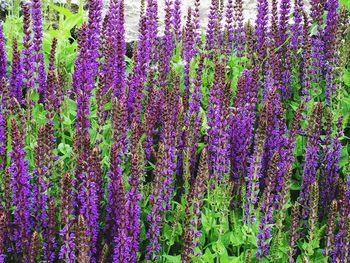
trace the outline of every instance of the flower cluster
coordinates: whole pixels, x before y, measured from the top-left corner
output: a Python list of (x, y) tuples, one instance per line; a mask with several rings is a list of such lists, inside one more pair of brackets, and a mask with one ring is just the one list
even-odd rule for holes
[[(244, 21), (246, 3), (242, 0), (211, 0), (205, 30), (201, 32), (201, 0), (193, 0), (193, 5), (183, 12), (181, 0), (165, 0), (163, 13), (158, 0), (141, 0), (138, 37), (134, 44), (127, 43), (128, 4), (123, 0), (110, 0), (105, 13), (102, 0), (87, 0), (86, 11), (82, 6), (77, 13), (68, 3), (65, 8), (37, 0), (21, 4), (22, 10), (16, 19), (7, 19), (0, 24), (0, 262), (126, 262), (210, 261), (255, 262), (316, 262), (320, 261), (345, 262), (350, 258), (350, 177), (347, 173), (349, 116), (347, 112), (349, 97), (344, 87), (348, 82), (349, 32), (349, 13), (341, 8), (338, 0), (312, 0), (310, 13), (304, 0), (257, 0), (257, 15), (254, 23)], [(61, 26), (73, 35), (62, 44)], [(8, 32), (18, 24), (12, 21), (19, 21), (23, 32)], [(164, 13), (164, 24), (159, 21)], [(74, 30), (67, 30), (73, 23)]]

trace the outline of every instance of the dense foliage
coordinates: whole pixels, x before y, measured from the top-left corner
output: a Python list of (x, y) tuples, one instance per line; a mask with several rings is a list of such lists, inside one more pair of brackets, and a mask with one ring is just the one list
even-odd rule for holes
[(310, 0), (310, 11), (303, 0), (257, 0), (256, 22), (245, 22), (243, 15), (243, 0), (212, 0), (205, 30), (200, 27), (200, 0), (195, 0), (185, 15), (180, 12), (181, 0), (165, 0), (164, 28), (158, 25), (158, 0), (141, 1), (139, 37), (134, 46), (131, 58), (126, 56), (124, 0), (110, 0), (106, 13), (101, 0), (89, 0), (86, 13), (82, 1), (78, 8), (33, 0), (20, 5), (17, 0), (0, 28), (0, 262), (314, 262), (348, 262), (350, 258), (350, 184), (348, 150), (350, 123), (350, 40), (348, 2), (335, 0)]

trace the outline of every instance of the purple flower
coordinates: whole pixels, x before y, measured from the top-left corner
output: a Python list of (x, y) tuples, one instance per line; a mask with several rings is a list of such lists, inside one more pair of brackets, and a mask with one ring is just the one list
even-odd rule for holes
[(46, 87), (47, 91), (46, 98), (47, 102), (45, 105), (48, 112), (47, 115), (48, 118), (52, 123), (55, 112), (57, 112), (59, 107), (58, 98), (57, 100), (58, 94), (58, 87), (59, 85), (56, 73), (55, 66), (55, 57), (57, 45), (57, 40), (55, 37), (52, 41), (52, 43), (50, 55), (50, 60), (48, 69), (48, 73)]
[[(49, 161), (46, 157), (49, 145), (48, 146), (49, 134), (50, 130), (48, 129), (48, 125), (43, 125), (45, 126), (40, 127), (38, 134), (38, 143), (35, 149), (35, 161), (36, 167), (34, 171), (33, 179), (34, 183), (32, 189), (32, 204), (34, 219), (33, 223), (35, 231), (39, 232), (46, 230), (47, 226), (48, 214), (47, 216), (48, 195), (47, 197), (48, 184), (47, 180), (49, 176)], [(46, 242), (49, 237), (44, 235), (44, 247)]]
[(234, 11), (233, 0), (228, 0), (225, 16), (226, 16), (225, 29), (227, 36), (227, 53), (230, 54), (233, 47), (234, 41), (235, 36), (234, 27)]
[(57, 245), (56, 240), (56, 216), (55, 201), (53, 196), (52, 195), (49, 199), (48, 204), (48, 215), (47, 226), (45, 230), (44, 231), (44, 235), (46, 238), (44, 245), (44, 253), (45, 259), (46, 261), (51, 263), (55, 262), (56, 258), (56, 249)]
[(7, 60), (6, 51), (5, 40), (3, 32), (3, 25), (1, 21), (0, 26), (0, 79), (4, 78), (7, 79)]
[(74, 71), (74, 75), (76, 76), (75, 83), (77, 86), (75, 87), (77, 96), (77, 100), (76, 129), (76, 140), (77, 146), (81, 149), (89, 147), (90, 141), (89, 143), (90, 138), (89, 135), (88, 130), (90, 126), (89, 120), (90, 110), (90, 103), (91, 92), (94, 86), (93, 72), (93, 68), (91, 67), (89, 53), (88, 48), (86, 40), (87, 34), (87, 28), (84, 24), (81, 29), (81, 34), (80, 38), (82, 42), (80, 48), (79, 54), (77, 60), (78, 62)]
[(231, 163), (232, 179), (237, 183), (242, 182), (247, 173), (250, 150), (253, 139), (253, 132), (256, 114), (256, 109), (258, 90), (258, 69), (256, 69), (243, 71), (238, 81), (233, 113), (231, 131)]
[(227, 98), (224, 94), (224, 87), (226, 87), (225, 78), (226, 77), (225, 64), (221, 63), (217, 63), (215, 70), (215, 81), (212, 88), (210, 89), (208, 103), (209, 101), (208, 112), (207, 110), (208, 124), (209, 160), (209, 169), (211, 178), (222, 180), (228, 171), (229, 165), (229, 130), (228, 115), (225, 115), (225, 110), (227, 110), (229, 105), (224, 105), (224, 97)]
[(299, 64), (300, 70), (299, 75), (299, 79), (301, 86), (302, 90), (301, 90), (303, 97), (308, 96), (309, 96), (310, 90), (309, 92), (311, 81), (311, 73), (312, 75), (311, 68), (312, 61), (311, 54), (312, 49), (311, 42), (311, 38), (309, 34), (310, 26), (310, 22), (308, 17), (306, 13), (304, 12), (303, 18), (304, 22), (302, 40), (302, 49), (303, 49)]
[(147, 251), (146, 258), (153, 260), (159, 257), (157, 254), (160, 249), (159, 238), (162, 221), (162, 217), (171, 207), (170, 201), (172, 196), (173, 188), (173, 174), (175, 171), (176, 167), (175, 163), (176, 159), (175, 155), (176, 151), (175, 144), (175, 123), (177, 115), (178, 91), (174, 90), (166, 96), (165, 107), (162, 113), (164, 122), (159, 147), (157, 154), (157, 161), (156, 165), (154, 187), (149, 199), (151, 207), (151, 211), (148, 215), (147, 219), (150, 224), (146, 236), (149, 241), (149, 245), (147, 247)]
[(201, 209), (204, 203), (203, 199), (205, 195), (207, 190), (209, 177), (208, 164), (208, 156), (206, 148), (204, 148), (201, 154), (201, 158), (198, 170), (198, 174), (191, 186), (187, 202), (185, 209), (185, 228), (183, 236), (184, 241), (184, 245), (182, 251), (181, 258), (184, 263), (190, 262), (191, 257), (194, 253), (194, 249), (198, 246), (199, 242), (198, 239), (201, 234), (200, 230), (201, 222)]
[(59, 253), (59, 258), (66, 262), (73, 263), (75, 259), (75, 235), (72, 229), (73, 224), (73, 220), (72, 216), (73, 212), (73, 200), (74, 196), (73, 189), (73, 182), (71, 174), (64, 174), (61, 180), (60, 206), (61, 208), (61, 220), (62, 228), (59, 233), (62, 243)]
[(159, 55), (158, 54), (158, 39), (157, 41), (158, 35), (158, 5), (156, 0), (147, 0), (146, 16), (146, 25), (147, 39), (147, 43), (144, 52), (146, 52), (145, 57), (146, 55), (146, 60), (147, 62), (151, 60), (151, 61), (155, 63), (158, 59)]
[(140, 235), (140, 215), (141, 211), (139, 203), (141, 199), (141, 194), (139, 189), (140, 183), (140, 178), (144, 172), (142, 169), (142, 165), (139, 151), (140, 151), (138, 135), (136, 131), (137, 129), (137, 125), (135, 122), (132, 127), (131, 152), (131, 168), (129, 180), (130, 188), (126, 196), (126, 211), (128, 211), (128, 233), (130, 237), (130, 262), (137, 262), (137, 253), (139, 249)]
[(78, 94), (79, 90), (81, 86), (83, 75), (82, 71), (83, 67), (83, 63), (86, 51), (86, 47), (87, 43), (86, 44), (87, 38), (86, 30), (87, 32), (87, 25), (83, 24), (79, 30), (77, 56), (75, 62), (74, 71), (72, 75), (72, 85), (73, 87), (70, 92), (76, 97)]
[[(115, 98), (114, 106), (115, 110), (112, 115), (112, 127), (115, 129), (114, 136), (113, 135), (115, 141), (112, 145), (110, 155), (111, 164), (110, 169), (108, 174), (110, 179), (108, 187), (108, 193), (107, 220), (106, 224), (112, 244), (114, 244), (114, 239), (118, 233), (118, 226), (120, 219), (120, 214), (125, 208), (125, 194), (123, 178), (122, 172), (123, 174), (122, 166), (125, 156), (126, 150), (128, 149), (127, 132), (128, 132), (127, 121), (126, 103), (125, 99), (120, 101)], [(126, 220), (126, 214), (124, 219)]]
[(124, 0), (119, 0), (118, 11), (118, 17), (117, 26), (116, 31), (117, 29), (116, 42), (117, 49), (116, 56), (116, 75), (115, 82), (114, 95), (118, 97), (119, 98), (124, 95), (125, 91), (125, 75), (126, 77), (125, 68), (125, 51), (126, 53), (125, 33), (124, 22), (125, 24), (124, 17)]
[(342, 127), (342, 119), (340, 118), (337, 123), (337, 130), (335, 135), (332, 139), (332, 133), (333, 131), (331, 127), (332, 123), (332, 116), (329, 112), (328, 121), (328, 127), (327, 132), (325, 140), (325, 147), (321, 162), (322, 166), (320, 177), (321, 193), (321, 202), (324, 208), (325, 208), (324, 212), (328, 214), (328, 209), (331, 204), (332, 200), (336, 197), (337, 187), (339, 176), (339, 163), (341, 152), (341, 145), (340, 138), (343, 134)]
[(19, 54), (17, 43), (17, 39), (13, 39), (12, 54), (12, 59), (11, 72), (9, 90), (9, 96), (12, 97), (16, 98), (17, 101), (20, 102), (22, 98), (22, 85), (23, 77), (20, 52)]
[(291, 48), (296, 51), (298, 51), (298, 49), (302, 47), (303, 37), (303, 24), (302, 26), (303, 18), (304, 4), (304, 0), (294, 0), (293, 22), (293, 24), (291, 28), (292, 33), (291, 44)]
[(146, 157), (147, 160), (149, 160), (152, 154), (152, 148), (154, 143), (155, 127), (157, 123), (158, 119), (157, 117), (159, 113), (160, 103), (160, 91), (156, 89), (152, 75), (151, 73), (150, 75), (150, 83), (148, 89), (149, 92), (147, 106), (145, 107), (144, 122), (144, 130), (146, 134), (146, 136), (145, 140), (143, 144)]
[(306, 152), (304, 169), (303, 174), (303, 181), (301, 187), (300, 198), (300, 202), (304, 211), (302, 215), (304, 219), (307, 219), (309, 215), (310, 195), (311, 185), (315, 184), (316, 178), (316, 170), (318, 167), (319, 148), (320, 138), (322, 119), (323, 107), (321, 103), (318, 103), (314, 108), (312, 115), (310, 116), (308, 136), (308, 140)]
[(34, 66), (33, 64), (34, 69), (37, 74), (35, 78), (42, 101), (45, 101), (46, 97), (46, 75), (45, 70), (44, 57), (42, 48), (43, 36), (43, 23), (42, 19), (43, 17), (41, 0), (33, 0), (32, 5), (32, 17), (33, 39), (33, 47), (34, 51), (33, 58)]
[(290, 86), (292, 73), (291, 72), (291, 63), (290, 44), (285, 42), (287, 41), (289, 33), (289, 22), (290, 4), (290, 0), (282, 0), (280, 8), (279, 29), (279, 39), (278, 46), (281, 46), (281, 61), (282, 59), (281, 68), (282, 66), (281, 75), (282, 79), (281, 80), (282, 97), (287, 98), (291, 95), (291, 88)]
[(97, 245), (99, 230), (99, 225), (98, 221), (99, 217), (99, 209), (100, 191), (97, 180), (97, 177), (102, 176), (99, 174), (97, 174), (99, 170), (96, 167), (96, 162), (94, 154), (91, 148), (85, 148), (83, 152), (80, 153), (78, 157), (76, 173), (77, 181), (77, 201), (78, 205), (77, 209), (77, 213), (85, 218), (85, 234), (88, 238), (88, 243), (89, 247), (88, 251), (88, 255), (92, 263), (97, 261)]
[[(261, 176), (262, 160), (263, 156), (263, 152), (265, 145), (266, 139), (267, 104), (267, 101), (261, 111), (259, 119), (259, 125), (255, 135), (255, 141), (254, 152), (251, 158), (250, 165), (248, 169), (248, 182), (246, 196), (247, 200), (245, 206), (244, 221), (249, 224), (252, 224), (255, 220), (255, 205), (258, 201), (259, 185), (259, 180)], [(272, 91), (270, 95), (273, 95)]]
[(91, 60), (91, 65), (90, 65), (92, 68), (93, 76), (97, 76), (98, 64), (97, 59), (99, 55), (98, 50), (99, 52), (100, 44), (100, 39), (99, 37), (101, 32), (102, 22), (102, 10), (103, 4), (101, 0), (89, 0), (88, 2), (89, 6), (88, 21), (88, 32), (87, 43), (89, 51), (89, 55)]
[(77, 231), (75, 242), (76, 240), (77, 254), (77, 262), (90, 262), (91, 259), (90, 254), (89, 238), (86, 234), (87, 230), (86, 229), (85, 220), (83, 215), (79, 215), (78, 218), (76, 226)]
[(181, 16), (181, 0), (174, 0), (174, 6), (172, 11), (173, 15), (172, 16), (172, 26), (174, 29), (175, 37), (177, 41), (181, 41), (180, 40), (182, 36)]
[(311, 3), (311, 13), (310, 15), (313, 21), (313, 23), (317, 24), (317, 31), (316, 36), (313, 37), (312, 42), (312, 68), (313, 82), (318, 83), (321, 79), (323, 66), (324, 64), (324, 43), (322, 37), (324, 33), (324, 31), (322, 27), (323, 21), (323, 15), (324, 11), (323, 4), (323, 0), (312, 0)]
[(290, 248), (288, 252), (288, 256), (289, 258), (288, 262), (291, 263), (295, 263), (294, 258), (293, 258), (297, 251), (297, 242), (299, 238), (300, 234), (299, 228), (300, 216), (300, 206), (298, 202), (295, 202), (292, 208), (291, 221), (291, 226), (289, 234), (288, 243)]
[(257, 0), (257, 16), (255, 24), (255, 32), (257, 39), (257, 45), (258, 55), (259, 61), (261, 61), (265, 58), (267, 50), (267, 35), (268, 29), (267, 31), (268, 21), (268, 4), (267, 0)]
[(339, 4), (339, 0), (328, 0), (326, 5), (328, 13), (327, 11), (326, 27), (324, 31), (323, 39), (324, 47), (323, 45), (324, 51), (325, 66), (326, 76), (326, 93), (325, 93), (328, 103), (330, 103), (331, 98), (335, 90), (335, 86), (334, 77), (333, 67), (335, 62), (336, 34), (337, 36), (338, 20), (339, 16), (337, 10)]
[(28, 163), (25, 159), (24, 145), (23, 144), (22, 136), (19, 131), (16, 121), (12, 118), (11, 125), (11, 130), (12, 150), (10, 154), (11, 162), (10, 172), (12, 177), (12, 183), (11, 183), (13, 195), (12, 196), (12, 203), (15, 207), (13, 221), (14, 229), (13, 227), (12, 239), (15, 245), (16, 251), (18, 253), (26, 251), (28, 249), (31, 235), (30, 212), (30, 176), (28, 172)]
[(109, 173), (110, 181), (108, 188), (108, 201), (109, 201), (107, 209), (108, 217), (108, 228), (107, 228), (112, 239), (112, 243), (114, 246), (114, 250), (113, 255), (114, 261), (123, 262), (129, 262), (130, 254), (130, 239), (128, 235), (127, 228), (129, 220), (126, 208), (126, 200), (123, 177), (122, 173), (123, 173), (121, 165), (122, 165), (122, 155), (123, 153), (121, 148), (119, 148), (117, 143), (114, 143), (111, 148), (111, 164)]
[[(200, 0), (195, 0), (194, 3), (194, 7), (193, 18), (193, 23), (195, 42), (198, 45), (196, 46), (200, 46), (201, 45), (200, 32), (199, 33), (200, 29)], [(198, 51), (196, 48), (195, 52), (197, 53)]]
[(7, 213), (2, 205), (0, 205), (0, 263), (4, 263), (6, 258), (6, 241), (8, 229), (8, 213)]
[[(236, 0), (236, 2), (234, 6), (234, 12), (235, 10), (234, 17), (235, 24), (234, 33), (234, 40), (236, 51), (237, 58), (238, 57), (244, 57), (245, 45), (244, 22), (243, 11), (243, 0)], [(228, 7), (229, 7), (230, 2), (229, 0)], [(228, 13), (229, 9), (227, 9)]]
[(190, 84), (190, 64), (192, 59), (194, 55), (195, 39), (194, 31), (192, 21), (192, 9), (188, 8), (187, 18), (185, 30), (185, 37), (183, 45), (184, 46), (183, 51), (183, 55), (185, 63), (184, 74), (184, 87), (185, 85), (184, 92), (183, 100), (185, 111), (188, 107), (189, 94)]
[(6, 119), (3, 113), (3, 109), (4, 108), (0, 107), (0, 170), (4, 170), (5, 169), (6, 157), (7, 136), (7, 128)]
[[(194, 85), (194, 90), (192, 94), (189, 102), (189, 106), (185, 118), (184, 125), (186, 129), (184, 133), (184, 143), (185, 149), (188, 148), (189, 153), (188, 157), (190, 162), (190, 171), (193, 175), (196, 165), (197, 159), (196, 154), (199, 137), (202, 119), (200, 115), (200, 111), (202, 94), (201, 95), (202, 76), (203, 72), (205, 55), (201, 53), (199, 63), (197, 68), (196, 77), (193, 81)], [(192, 134), (192, 140), (188, 133)]]
[[(32, 33), (30, 29), (30, 6), (27, 2), (25, 5), (24, 3), (22, 7), (23, 17), (23, 33), (24, 31), (23, 44), (24, 48), (22, 51), (22, 57), (23, 77), (23, 82), (24, 96), (32, 89), (34, 88), (34, 72), (35, 68), (34, 65), (33, 46)], [(25, 97), (24, 100), (26, 99)], [(21, 102), (23, 101), (18, 101)]]
[(209, 11), (208, 20), (208, 24), (206, 34), (206, 40), (205, 47), (207, 51), (212, 51), (215, 47), (216, 42), (216, 38), (215, 34), (218, 18), (218, 14), (219, 4), (218, 0), (212, 0), (211, 3)]
[(281, 158), (280, 159), (279, 165), (281, 172), (275, 177), (278, 182), (278, 192), (280, 191), (283, 183), (283, 172), (289, 164), (287, 163), (285, 168), (284, 165), (285, 156), (286, 152), (284, 148), (287, 144), (287, 137), (285, 136), (287, 129), (284, 118), (284, 113), (281, 104), (281, 100), (280, 95), (276, 89), (270, 91), (267, 108), (267, 121), (266, 142), (264, 152), (262, 167), (262, 178), (266, 178), (268, 175), (267, 171), (268, 169), (268, 164), (274, 153), (278, 152)]
[[(168, 75), (170, 68), (170, 63), (172, 56), (173, 51), (175, 47), (174, 36), (173, 37), (174, 32), (172, 32), (172, 28), (171, 19), (172, 11), (171, 7), (172, 1), (166, 1), (165, 4), (165, 28), (164, 35), (162, 43), (161, 55), (160, 59), (159, 76), (160, 85), (162, 86), (165, 85)], [(184, 48), (189, 44), (185, 42), (184, 42)], [(176, 35), (176, 27), (175, 29), (175, 37), (180, 37)], [(187, 36), (185, 37), (189, 37), (191, 36)]]

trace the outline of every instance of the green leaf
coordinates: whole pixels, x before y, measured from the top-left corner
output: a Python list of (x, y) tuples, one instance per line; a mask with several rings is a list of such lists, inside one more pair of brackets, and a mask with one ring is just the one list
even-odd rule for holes
[(76, 26), (78, 27), (79, 26), (83, 23), (83, 18), (80, 14), (76, 14), (72, 16), (71, 16), (64, 21), (64, 30), (70, 32), (70, 30)]
[(111, 110), (112, 108), (112, 102), (109, 102), (104, 105), (104, 110), (107, 111)]
[(340, 5), (341, 5), (348, 9), (349, 11), (350, 9), (350, 1), (348, 0), (340, 0)]
[(342, 148), (341, 153), (341, 157), (339, 163), (340, 168), (341, 168), (345, 167), (348, 163), (349, 154), (348, 153), (348, 148), (347, 146), (349, 145), (346, 145), (346, 146)]
[(58, 150), (66, 157), (70, 157), (72, 152), (72, 147), (70, 145), (62, 143), (61, 142), (58, 146)]
[(74, 14), (68, 9), (62, 6), (60, 6), (56, 5), (51, 2), (50, 5), (50, 7), (57, 11), (59, 13), (67, 17), (67, 18), (73, 16)]
[(290, 190), (300, 190), (300, 185), (297, 181), (293, 180), (290, 186)]
[(346, 70), (344, 71), (343, 80), (346, 86), (350, 87), (350, 71), (348, 70)]
[(171, 263), (181, 263), (181, 255), (174, 256), (168, 255), (163, 255), (162, 257), (167, 260), (164, 262)]
[(244, 240), (242, 235), (240, 234), (231, 232), (230, 237), (230, 239), (232, 246), (239, 246), (243, 244), (244, 244)]
[(202, 260), (203, 258), (204, 262), (209, 263), (213, 263), (214, 261), (214, 257), (209, 249), (206, 249), (206, 250), (203, 256), (202, 255)]
[(212, 247), (215, 253), (219, 255), (224, 255), (226, 254), (227, 256), (227, 252), (226, 248), (222, 242), (220, 238), (217, 242), (213, 243)]

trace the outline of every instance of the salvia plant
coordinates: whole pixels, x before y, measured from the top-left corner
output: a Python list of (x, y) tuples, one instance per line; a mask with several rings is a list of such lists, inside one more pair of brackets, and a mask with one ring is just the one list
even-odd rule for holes
[[(208, 16), (203, 27), (202, 1), (193, 0), (187, 11), (183, 9), (184, 0), (141, 0), (138, 38), (128, 44), (126, 18), (128, 14), (124, 0), (94, 0), (80, 1), (78, 10), (74, 5), (34, 0), (16, 2), (0, 27), (0, 262), (77, 262), (81, 263), (184, 262), (287, 262), (350, 262), (350, 171), (348, 151), (350, 139), (350, 15), (348, 2), (335, 0), (256, 0), (256, 19), (247, 21), (243, 15), (247, 4), (242, 0), (210, 0)], [(163, 24), (158, 17), (163, 5), (165, 14)]]

